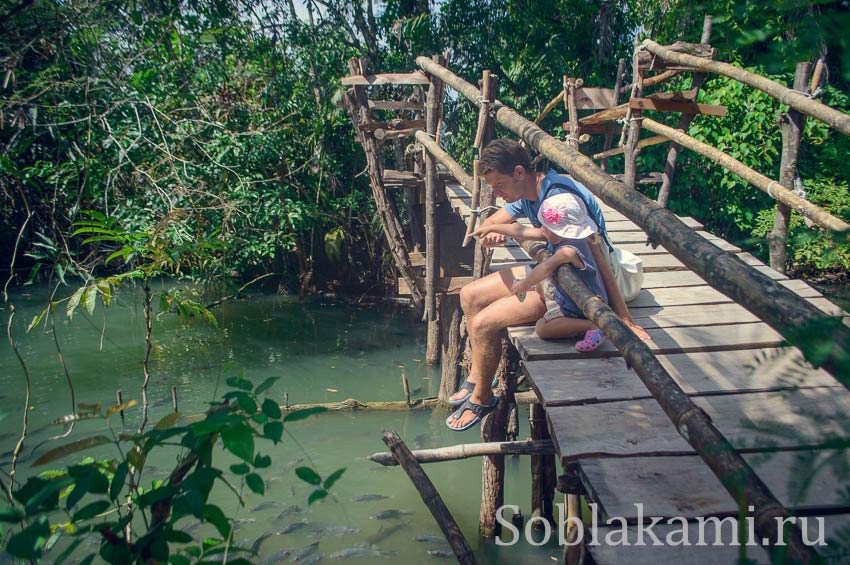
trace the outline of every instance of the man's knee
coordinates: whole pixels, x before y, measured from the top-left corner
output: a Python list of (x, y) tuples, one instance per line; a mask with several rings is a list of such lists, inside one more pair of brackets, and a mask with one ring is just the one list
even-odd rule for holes
[(501, 329), (487, 314), (486, 309), (472, 319), (467, 319), (467, 330), (470, 336), (478, 339), (490, 336), (491, 334), (496, 333)]

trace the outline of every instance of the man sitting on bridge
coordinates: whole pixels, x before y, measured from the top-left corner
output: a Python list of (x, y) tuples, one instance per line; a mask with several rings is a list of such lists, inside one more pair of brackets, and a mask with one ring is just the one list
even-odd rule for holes
[[(468, 379), (449, 400), (452, 405), (460, 407), (447, 420), (447, 424), (452, 430), (462, 431), (474, 425), (497, 406), (498, 398), (493, 395), (491, 381), (495, 374), (501, 355), (500, 336), (507, 327), (535, 322), (545, 314), (546, 306), (539, 293), (529, 293), (527, 298), (521, 302), (512, 292), (513, 280), (525, 278), (525, 266), (517, 266), (484, 277), (465, 286), (460, 292), (461, 306), (465, 314), (472, 358)], [(603, 240), (607, 242), (604, 218), (597, 201), (585, 187), (568, 177), (551, 170), (547, 173), (533, 172), (527, 151), (518, 143), (505, 138), (492, 141), (484, 150), (479, 161), (479, 174), (492, 187), (496, 198), (503, 198), (508, 204), (485, 220), (481, 225), (513, 223), (519, 217), (527, 217), (534, 226), (539, 228), (538, 210), (544, 199), (561, 193), (569, 193), (578, 196), (584, 203), (590, 216), (597, 225)], [(633, 323), (621, 295), (617, 289), (613, 273), (607, 261), (598, 261), (612, 309), (644, 340), (649, 337), (643, 329)], [(503, 245), (506, 237), (496, 233), (490, 233), (479, 239), (483, 246), (490, 247)], [(597, 247), (601, 257), (607, 257), (607, 253)]]

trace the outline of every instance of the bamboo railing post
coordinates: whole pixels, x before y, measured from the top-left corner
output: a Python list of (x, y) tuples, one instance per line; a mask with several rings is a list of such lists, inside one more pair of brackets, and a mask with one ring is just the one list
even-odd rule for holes
[[(440, 361), (441, 345), (440, 326), (437, 307), (436, 282), (440, 276), (439, 235), (436, 225), (437, 187), (439, 180), (437, 176), (436, 161), (426, 150), (425, 155), (425, 211), (426, 263), (425, 283), (426, 289), (424, 318), (427, 322), (426, 363), (430, 365), (436, 364)], [(436, 140), (443, 93), (442, 81), (437, 77), (431, 76), (426, 98), (426, 133)], [(433, 60), (439, 64), (439, 56), (435, 55)]]
[(722, 75), (762, 91), (779, 100), (781, 104), (787, 105), (798, 111), (823, 122), (846, 135), (850, 135), (850, 115), (834, 109), (813, 99), (806, 93), (796, 91), (767, 78), (723, 62), (705, 59), (682, 53), (676, 52), (648, 39), (643, 42), (643, 46), (651, 53), (671, 62)]
[(396, 460), (408, 475), (437, 523), (441, 529), (458, 560), (462, 564), (475, 565), (477, 562), (473, 553), (462, 532), (433, 484), (409, 449), (396, 432), (384, 431), (383, 440), (392, 453)]
[[(659, 190), (657, 201), (661, 206), (666, 206), (675, 173), (675, 169), (678, 157), (682, 147), (673, 142), (669, 148), (665, 162), (665, 167), (662, 177), (662, 183)], [(713, 18), (711, 15), (705, 15), (700, 43), (704, 45), (708, 45), (710, 40)], [(691, 88), (694, 92), (694, 100), (696, 100), (697, 94), (705, 79), (705, 75), (701, 73), (695, 73), (692, 77)], [(695, 114), (682, 114), (677, 125), (677, 129), (687, 132)]]
[[(498, 77), (491, 75), (489, 70), (483, 71), (479, 97), (480, 101), (478, 129), (476, 133), (476, 143), (475, 147), (479, 156), (486, 145), (493, 139), (494, 121), (489, 112), (495, 105), (498, 88)], [(483, 247), (477, 241), (474, 252), (473, 269), (473, 277), (477, 279), (483, 277), (488, 268), (490, 259), (493, 251)], [(491, 187), (479, 179), (479, 207), (486, 207), (495, 205), (495, 199)], [(478, 221), (480, 224), (491, 215), (492, 211), (487, 211), (479, 216)]]
[[(482, 442), (502, 442), (506, 440), (508, 415), (510, 404), (514, 402), (514, 394), (516, 387), (516, 370), (518, 363), (518, 353), (505, 335), (501, 340), (501, 355), (496, 374), (501, 390), (499, 405), (496, 410), (484, 418), (480, 425)], [(492, 538), (500, 533), (499, 525), (496, 520), (498, 509), (504, 504), (504, 484), (505, 462), (504, 455), (487, 455), (482, 458), (482, 495), (479, 522), (479, 534), (485, 538)]]
[[(488, 455), (538, 455), (543, 454), (554, 455), (556, 451), (552, 440), (532, 441), (525, 441), (514, 441), (464, 444), (412, 451), (413, 455), (420, 464), (452, 461)], [(367, 459), (385, 466), (394, 466), (399, 464), (390, 453), (382, 452), (371, 454)]]
[[(617, 106), (619, 102), (620, 91), (622, 87), (623, 77), (625, 70), (625, 59), (621, 58), (618, 61), (617, 73), (615, 79), (612, 108)], [(612, 145), (616, 122), (613, 122), (608, 125), (607, 132), (605, 135), (603, 145), (603, 152), (608, 151)], [(600, 164), (600, 168), (605, 172), (607, 165), (608, 158), (603, 158)]]
[[(344, 101), (358, 138), (362, 143), (369, 173), (371, 187), (377, 210), (381, 218), (382, 228), (398, 271), (410, 288), (412, 299), (416, 307), (420, 307), (425, 297), (413, 274), (401, 224), (393, 200), (388, 197), (383, 181), (383, 168), (380, 157), (380, 147), (378, 141), (371, 135), (361, 130), (361, 126), (372, 121), (368, 106), (368, 100), (363, 86), (355, 86), (343, 94)], [(351, 59), (348, 64), (351, 75), (367, 73), (365, 60)]]
[[(478, 210), (480, 205), (481, 181), (478, 171), (478, 165), (479, 161), (477, 158), (473, 160), (473, 187), (471, 197), (471, 210)], [(462, 247), (466, 247), (472, 240), (471, 233), (475, 230), (477, 222), (478, 214), (472, 212), (468, 220), (466, 234), (462, 243)]]
[[(623, 130), (627, 132), (627, 140), (624, 149), (624, 158), (625, 164), (623, 182), (627, 187), (634, 189), (636, 184), (636, 162), (639, 151), (638, 144), (640, 133), (642, 110), (629, 107), (626, 123)], [(638, 36), (636, 35), (634, 44), (633, 63), (633, 83), (630, 99), (640, 98), (642, 93), (642, 77), (638, 60), (639, 49)]]
[[(806, 119), (805, 115), (790, 108), (786, 113), (782, 114), (779, 119), (782, 138), (782, 145), (779, 182), (787, 189), (794, 190), (798, 176), (797, 167), (797, 159), (802, 135)], [(777, 202), (773, 228), (768, 237), (770, 265), (773, 269), (786, 274), (786, 254), (787, 232), (791, 214), (791, 208), (784, 204)], [(807, 62), (797, 63), (793, 88), (798, 91), (806, 91), (811, 71), (811, 64)]]
[[(554, 523), (553, 507), (554, 493), (554, 487), (556, 480), (555, 456), (551, 454), (544, 454), (540, 455), (532, 455), (530, 463), (531, 469), (531, 511), (529, 520), (532, 521), (536, 517), (541, 517), (550, 522), (550, 524)], [(543, 441), (550, 440), (546, 419), (545, 409), (540, 404), (532, 404), (530, 408), (529, 418), (531, 441)], [(537, 527), (543, 527), (541, 521), (537, 520), (533, 522)]]
[(578, 116), (577, 113), (575, 89), (580, 86), (578, 79), (565, 76), (563, 76), (565, 105), (568, 112), (568, 116), (570, 131), (567, 141), (571, 148), (578, 150), (579, 146), (578, 134), (579, 130)]

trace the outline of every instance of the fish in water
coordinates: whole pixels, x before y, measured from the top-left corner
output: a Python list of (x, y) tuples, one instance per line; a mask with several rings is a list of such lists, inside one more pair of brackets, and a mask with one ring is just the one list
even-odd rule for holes
[(420, 535), (415, 537), (415, 541), (419, 542), (434, 543), (444, 543), (446, 540), (444, 536), (436, 535), (431, 535), (425, 534), (427, 535)]
[(376, 533), (366, 539), (367, 545), (374, 545), (386, 539), (396, 532), (404, 527), (404, 524), (399, 523), (391, 526), (382, 525)]
[(323, 559), (324, 555), (323, 553), (315, 553), (307, 557), (300, 561), (304, 565), (311, 565), (317, 563)]
[(293, 460), (288, 463), (287, 463), (283, 470), (284, 474), (285, 473), (289, 471), (297, 465), (301, 463), (304, 461), (303, 457), (299, 457)]
[(263, 534), (256, 539), (251, 546), (251, 551), (255, 554), (259, 553), (261, 547), (265, 540), (274, 535), (277, 535), (277, 532), (271, 531), (273, 532), (268, 532)]
[(395, 552), (386, 551), (373, 548), (354, 547), (341, 550), (330, 555), (331, 559), (371, 558), (395, 556)]
[(251, 511), (254, 512), (266, 510), (272, 508), (282, 507), (283, 505), (282, 503), (275, 501), (267, 501), (269, 502), (264, 502), (252, 508)]
[(406, 511), (394, 509), (389, 510), (384, 510), (373, 516), (371, 518), (379, 520), (389, 519), (393, 519), (398, 518), (404, 515), (410, 515), (415, 512), (410, 511)]
[(315, 528), (308, 527), (308, 530), (313, 531), (320, 535), (331, 535), (335, 536), (352, 535), (360, 533), (361, 529), (347, 526), (318, 526)]
[(433, 442), (432, 439), (431, 434), (423, 433), (414, 437), (414, 446), (418, 448), (426, 448), (431, 446)]
[(280, 520), (292, 514), (300, 513), (302, 511), (300, 507), (296, 505), (292, 505), (285, 508), (276, 516), (275, 520)]
[(270, 565), (280, 563), (289, 556), (293, 551), (289, 549), (281, 549), (271, 554), (264, 562), (265, 563)]
[(455, 557), (455, 555), (450, 547), (440, 547), (438, 548), (430, 549), (426, 552), (430, 555), (434, 557), (446, 558), (450, 558)]
[(351, 498), (351, 501), (356, 502), (368, 502), (382, 500), (390, 498), (389, 496), (380, 494), (367, 494), (363, 495), (356, 496)]
[(299, 550), (293, 554), (290, 560), (292, 562), (300, 562), (304, 560), (309, 556), (313, 554), (317, 551), (320, 542), (315, 542)]
[(291, 533), (303, 528), (307, 525), (307, 521), (301, 521), (297, 522), (293, 522), (278, 532), (279, 534), (284, 535)]
[(170, 399), (166, 398), (164, 399), (158, 400), (148, 405), (149, 408), (157, 408), (166, 405), (169, 401), (170, 403)]

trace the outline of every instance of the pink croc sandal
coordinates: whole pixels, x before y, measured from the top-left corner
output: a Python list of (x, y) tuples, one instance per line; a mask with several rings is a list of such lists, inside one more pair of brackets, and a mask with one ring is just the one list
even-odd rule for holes
[(605, 334), (600, 330), (588, 330), (585, 334), (584, 338), (576, 343), (575, 346), (576, 350), (583, 352), (589, 352), (598, 348), (605, 340)]

